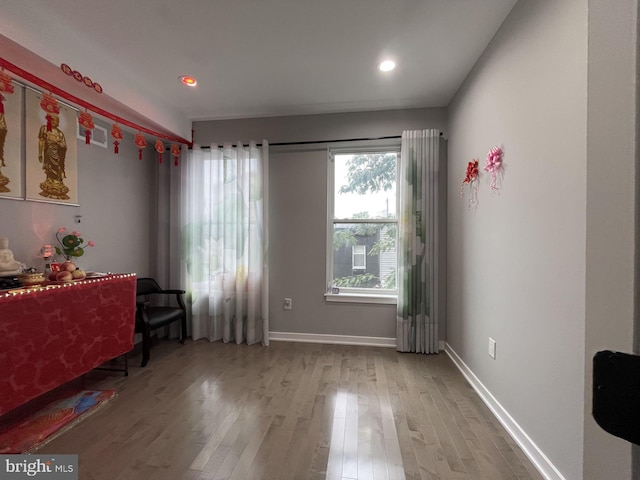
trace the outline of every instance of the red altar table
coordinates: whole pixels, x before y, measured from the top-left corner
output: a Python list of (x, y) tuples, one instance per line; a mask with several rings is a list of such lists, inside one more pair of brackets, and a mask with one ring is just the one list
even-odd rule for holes
[(59, 285), (51, 285), (41, 289), (27, 289), (5, 294), (0, 293), (0, 416), (36, 397), (84, 374), (106, 362), (132, 350), (134, 338), (136, 274), (116, 274)]

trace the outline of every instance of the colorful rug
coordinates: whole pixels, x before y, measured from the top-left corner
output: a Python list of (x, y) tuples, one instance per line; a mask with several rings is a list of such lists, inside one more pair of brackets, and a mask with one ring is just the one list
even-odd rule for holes
[(85, 390), (54, 402), (44, 408), (30, 415), (25, 419), (8, 426), (0, 431), (0, 454), (29, 453), (42, 446), (89, 416), (110, 400), (116, 396), (116, 390)]

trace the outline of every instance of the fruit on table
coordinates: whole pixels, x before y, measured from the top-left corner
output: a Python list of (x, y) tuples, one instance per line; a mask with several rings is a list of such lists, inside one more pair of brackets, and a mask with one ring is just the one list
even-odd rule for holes
[(76, 270), (77, 269), (76, 265), (72, 262), (68, 260), (67, 260), (60, 265), (60, 271), (67, 271), (72, 272)]
[(61, 272), (57, 272), (56, 279), (58, 281), (65, 282), (69, 282), (73, 281), (72, 271), (59, 271)]
[(86, 278), (86, 274), (83, 270), (79, 269), (75, 269), (77, 270), (72, 271), (72, 276), (74, 280), (81, 280)]

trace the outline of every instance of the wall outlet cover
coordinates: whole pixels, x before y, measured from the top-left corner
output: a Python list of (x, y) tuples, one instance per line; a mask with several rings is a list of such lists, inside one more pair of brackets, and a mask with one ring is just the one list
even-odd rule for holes
[(493, 359), (497, 358), (496, 357), (496, 343), (494, 339), (490, 338), (489, 339), (488, 350), (489, 356)]

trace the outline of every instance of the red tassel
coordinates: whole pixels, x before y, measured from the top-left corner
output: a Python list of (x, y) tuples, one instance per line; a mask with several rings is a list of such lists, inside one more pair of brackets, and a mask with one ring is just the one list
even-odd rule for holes
[(85, 142), (88, 146), (91, 142), (91, 130), (87, 129), (85, 129)]
[(139, 160), (142, 160), (142, 149), (139, 149)]
[(5, 113), (4, 108), (4, 103), (3, 105), (2, 100), (0, 100), (0, 114), (4, 114)]
[(158, 160), (161, 165), (162, 163), (162, 153), (158, 153)]
[(52, 129), (52, 119), (51, 115), (47, 114), (46, 117), (47, 122), (46, 124), (46, 128), (47, 132), (50, 132)]
[(178, 157), (174, 157), (174, 166), (178, 166)]
[(114, 154), (119, 154), (119, 143), (118, 141), (114, 141)]

